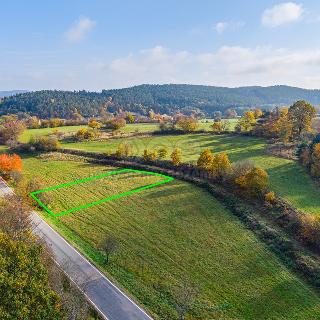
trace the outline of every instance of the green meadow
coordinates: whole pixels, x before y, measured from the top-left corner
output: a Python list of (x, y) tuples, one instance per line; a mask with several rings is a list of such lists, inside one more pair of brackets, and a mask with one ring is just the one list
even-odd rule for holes
[(215, 152), (226, 151), (232, 161), (248, 159), (252, 160), (256, 165), (265, 169), (270, 176), (271, 188), (297, 208), (308, 213), (315, 214), (320, 214), (320, 189), (301, 166), (294, 161), (267, 155), (265, 152), (265, 143), (264, 139), (234, 135), (187, 134), (189, 135), (170, 135), (147, 137), (137, 137), (117, 139), (112, 139), (104, 141), (92, 141), (77, 143), (70, 143), (63, 145), (63, 147), (88, 151), (99, 152), (114, 152), (119, 144), (125, 142), (130, 144), (135, 155), (142, 155), (144, 149), (157, 149), (161, 147), (166, 147), (170, 152), (175, 148), (181, 148), (184, 162), (195, 162), (202, 150), (208, 148)]
[[(275, 255), (248, 230), (220, 203), (204, 190), (192, 185), (175, 179), (170, 183), (109, 202), (101, 204), (56, 218), (43, 212), (44, 217), (71, 242), (132, 296), (152, 314), (154, 319), (173, 320), (177, 319), (172, 294), (173, 288), (186, 281), (194, 283), (199, 289), (199, 296), (188, 319), (253, 319), (318, 319), (320, 315), (320, 299), (316, 293), (281, 263)], [(116, 168), (75, 161), (58, 161), (27, 156), (24, 159), (24, 171), (27, 176), (41, 178), (44, 186), (48, 187), (117, 169)], [(105, 191), (105, 183), (96, 183), (94, 188), (71, 188), (64, 195), (63, 201), (58, 193), (52, 195), (52, 201), (66, 208), (78, 201), (79, 193), (84, 198), (100, 199)], [(105, 265), (103, 257), (99, 249), (99, 244), (106, 235), (112, 235), (119, 240), (119, 250), (111, 257), (110, 265)], [(114, 181), (114, 188), (125, 187), (129, 181), (120, 177)], [(239, 159), (248, 147), (242, 146), (244, 150), (236, 152), (236, 144), (234, 140), (233, 157)], [(215, 150), (219, 150), (216, 140)]]

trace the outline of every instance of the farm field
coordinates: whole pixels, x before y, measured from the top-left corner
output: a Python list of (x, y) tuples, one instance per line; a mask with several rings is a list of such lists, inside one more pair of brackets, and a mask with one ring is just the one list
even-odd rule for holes
[[(31, 136), (41, 136), (48, 135), (52, 133), (54, 129), (56, 129), (61, 132), (65, 133), (74, 132), (78, 131), (80, 128), (87, 127), (86, 125), (81, 125), (79, 126), (66, 126), (54, 128), (49, 128), (29, 129), (25, 130), (20, 137), (19, 141), (25, 143), (29, 141)], [(156, 123), (138, 123), (136, 124), (128, 124), (120, 130), (120, 132), (129, 133), (137, 132), (142, 133), (154, 132), (159, 130), (159, 125)], [(207, 120), (210, 122), (199, 122), (199, 130), (204, 130), (211, 131), (212, 120)], [(233, 131), (236, 123), (236, 119), (230, 119), (230, 127)]]
[(209, 148), (215, 152), (226, 151), (232, 161), (247, 159), (251, 159), (259, 166), (263, 168), (269, 173), (272, 189), (278, 193), (284, 198), (297, 208), (308, 213), (315, 214), (319, 214), (320, 210), (320, 188), (316, 186), (305, 170), (294, 161), (276, 157), (264, 154), (265, 143), (263, 139), (251, 137), (246, 137), (235, 135), (223, 135), (191, 134), (187, 135), (171, 135), (142, 138), (136, 137), (110, 140), (108, 141), (93, 141), (78, 143), (70, 143), (62, 146), (69, 148), (97, 152), (115, 151), (118, 145), (122, 142), (128, 142), (132, 147), (135, 155), (142, 155), (144, 149), (156, 149), (163, 146), (167, 147), (170, 152), (177, 147), (182, 149), (184, 162), (195, 162), (203, 149)]
[[(194, 316), (188, 319), (315, 319), (320, 317), (320, 300), (316, 293), (281, 264), (275, 255), (208, 193), (185, 182), (175, 180), (167, 184), (142, 192), (56, 218), (43, 213), (56, 228), (129, 292), (154, 315), (154, 319), (177, 319), (173, 308), (172, 287), (188, 279), (200, 288), (199, 304), (193, 310)], [(84, 162), (44, 160), (32, 157), (24, 157), (24, 170), (27, 175), (40, 177), (47, 187), (116, 169), (111, 167), (88, 164)], [(99, 243), (105, 235), (112, 235), (118, 238), (120, 243), (119, 250), (111, 259), (111, 263), (107, 266), (102, 265), (103, 258), (97, 249)], [(82, 190), (91, 196), (99, 198), (104, 191), (103, 186), (97, 183), (95, 188)], [(71, 189), (63, 201), (71, 203), (76, 199), (75, 189)], [(125, 183), (124, 179), (118, 183)], [(53, 199), (58, 202), (62, 199)]]

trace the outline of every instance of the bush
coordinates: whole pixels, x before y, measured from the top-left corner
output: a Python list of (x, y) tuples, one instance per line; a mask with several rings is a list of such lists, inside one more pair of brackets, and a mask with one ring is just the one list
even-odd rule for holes
[(126, 126), (126, 120), (122, 118), (116, 118), (106, 122), (106, 127), (107, 129), (118, 130)]
[(132, 148), (128, 143), (124, 142), (125, 143), (120, 143), (118, 146), (116, 153), (115, 152), (116, 157), (130, 157), (128, 156), (132, 155)]
[(184, 131), (185, 132), (191, 132), (195, 131), (198, 127), (199, 125), (198, 120), (192, 117), (181, 117), (177, 122), (177, 127)]
[(80, 141), (85, 140), (91, 140), (100, 137), (100, 132), (94, 129), (90, 128), (91, 129), (85, 128), (81, 128), (80, 131), (79, 129), (75, 135), (75, 138)]
[(55, 137), (50, 137), (41, 136), (37, 137), (31, 137), (30, 141), (29, 142), (29, 146), (38, 151), (54, 151), (60, 148), (60, 144), (57, 138)]

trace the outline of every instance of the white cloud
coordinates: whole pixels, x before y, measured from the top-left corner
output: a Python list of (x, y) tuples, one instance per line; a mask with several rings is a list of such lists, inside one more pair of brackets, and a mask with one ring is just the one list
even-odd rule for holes
[(320, 50), (309, 50), (291, 51), (287, 49), (277, 49), (270, 47), (259, 47), (249, 48), (237, 46), (224, 46), (213, 52), (193, 53), (185, 51), (173, 51), (160, 45), (153, 48), (132, 53), (125, 57), (114, 59), (113, 61), (104, 63), (100, 61), (96, 61), (88, 65), (85, 71), (87, 75), (92, 75), (92, 85), (96, 85), (99, 89), (129, 86), (144, 83), (187, 83), (226, 86), (262, 85), (285, 84), (314, 88), (318, 86), (317, 79), (320, 72)]
[(303, 13), (303, 5), (292, 2), (286, 2), (288, 3), (283, 3), (276, 5), (271, 8), (265, 10), (262, 15), (262, 24), (267, 27), (275, 27), (292, 22), (296, 21), (300, 19)]
[(70, 29), (65, 32), (65, 38), (70, 42), (79, 42), (83, 40), (87, 35), (94, 27), (96, 25), (95, 21), (94, 21), (87, 17), (80, 17), (70, 28)]
[(235, 30), (244, 26), (246, 24), (242, 21), (234, 22), (230, 21), (230, 22), (225, 21), (221, 21), (217, 23), (213, 26), (213, 29), (219, 34), (221, 34), (228, 29), (228, 30)]
[(216, 31), (216, 32), (220, 34), (224, 32), (228, 26), (228, 23), (226, 22), (218, 22), (214, 27), (214, 28)]
[(23, 70), (19, 69), (19, 74), (13, 74), (9, 69), (0, 79), (0, 87), (18, 87), (31, 89), (56, 88), (72, 90), (84, 89), (93, 90), (124, 87), (146, 83), (182, 83), (237, 87), (238, 86), (286, 84), (300, 87), (313, 88), (320, 88), (320, 49), (316, 50), (303, 49), (299, 50), (291, 50), (283, 48), (276, 48), (265, 46), (250, 47), (232, 46), (224, 46), (212, 52), (195, 53), (187, 51), (174, 51), (159, 45), (155, 47), (131, 53), (126, 56), (117, 58), (110, 61), (102, 58), (76, 64), (63, 64), (49, 67), (45, 64)]

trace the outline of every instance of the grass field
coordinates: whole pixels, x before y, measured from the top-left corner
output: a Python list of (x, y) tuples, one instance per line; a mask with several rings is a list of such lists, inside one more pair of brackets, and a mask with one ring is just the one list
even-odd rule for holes
[(278, 193), (297, 208), (308, 213), (315, 214), (320, 214), (320, 189), (312, 180), (302, 167), (293, 161), (271, 156), (265, 154), (265, 144), (263, 139), (229, 135), (224, 135), (218, 136), (203, 134), (192, 134), (188, 135), (159, 136), (144, 138), (119, 139), (100, 142), (92, 142), (66, 144), (64, 147), (99, 152), (115, 151), (119, 143), (126, 141), (133, 147), (133, 154), (142, 155), (144, 148), (153, 149), (158, 148), (162, 146), (166, 146), (170, 152), (176, 147), (182, 148), (183, 154), (183, 161), (195, 163), (202, 149), (209, 148), (215, 152), (226, 151), (230, 157), (232, 161), (250, 159), (263, 168), (269, 173), (272, 189)]
[[(31, 136), (42, 136), (47, 135), (52, 133), (54, 129), (56, 129), (61, 132), (65, 133), (74, 132), (78, 131), (79, 129), (87, 126), (84, 125), (80, 126), (66, 126), (54, 128), (28, 129), (24, 131), (19, 140), (22, 142), (28, 142)], [(133, 132), (145, 133), (157, 131), (159, 130), (159, 125), (156, 123), (139, 123), (135, 124), (128, 124), (123, 128), (119, 131), (127, 133), (135, 133)], [(199, 130), (204, 130), (211, 131), (212, 120), (208, 120), (209, 122), (203, 121), (199, 123)], [(230, 119), (230, 127), (233, 131), (236, 123), (236, 119)]]
[[(314, 319), (320, 318), (320, 300), (316, 293), (285, 268), (271, 252), (229, 212), (208, 193), (196, 187), (178, 180), (174, 180), (168, 184), (63, 216), (58, 219), (47, 215), (47, 219), (65, 236), (93, 260), (152, 313), (155, 319), (172, 320), (177, 319), (173, 306), (172, 287), (188, 279), (197, 285), (200, 290), (199, 302), (190, 319)], [(47, 187), (108, 171), (115, 168), (70, 161), (47, 161), (27, 156), (24, 160), (26, 174), (30, 176), (40, 176)], [(120, 248), (108, 266), (104, 266), (102, 257), (97, 249), (98, 244), (105, 235), (113, 235), (119, 239)], [(94, 189), (83, 189), (83, 197), (91, 196), (99, 198), (104, 192), (103, 185), (97, 183)], [(78, 192), (77, 188), (71, 188), (64, 198), (65, 206), (72, 205), (77, 198)], [(119, 180), (114, 187), (124, 182)]]

